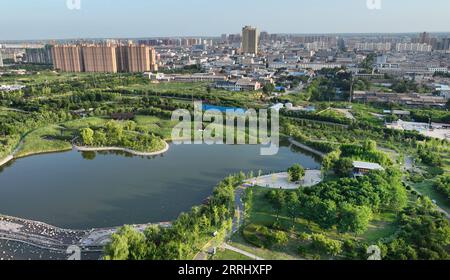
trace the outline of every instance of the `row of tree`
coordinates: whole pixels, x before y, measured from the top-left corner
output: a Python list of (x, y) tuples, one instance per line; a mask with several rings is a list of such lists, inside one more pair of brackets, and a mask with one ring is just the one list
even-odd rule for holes
[(212, 238), (213, 233), (231, 229), (231, 222), (234, 215), (234, 188), (239, 185), (246, 176), (236, 175), (228, 177), (217, 186), (212, 195), (204, 205), (192, 208), (190, 212), (181, 214), (169, 227), (152, 226), (147, 228), (143, 233), (139, 232), (128, 226), (123, 227), (122, 229), (112, 236), (111, 241), (105, 248), (105, 258), (111, 260), (178, 260), (191, 259), (201, 248), (208, 239)]

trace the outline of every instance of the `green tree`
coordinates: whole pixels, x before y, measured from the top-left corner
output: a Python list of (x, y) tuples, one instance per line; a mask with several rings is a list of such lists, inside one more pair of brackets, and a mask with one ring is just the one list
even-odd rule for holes
[(329, 254), (333, 256), (335, 256), (339, 255), (342, 251), (342, 243), (339, 241), (328, 238), (325, 235), (321, 234), (312, 234), (311, 237), (312, 244), (311, 245), (313, 248), (323, 253)]
[(82, 140), (85, 145), (92, 145), (94, 141), (93, 135), (94, 137), (94, 131), (92, 129), (88, 128), (83, 128), (82, 130), (81, 128), (80, 134), (82, 138)]
[(335, 166), (335, 170), (336, 174), (342, 177), (344, 177), (349, 176), (353, 169), (353, 161), (351, 158), (347, 158), (345, 157), (343, 158), (342, 158), (337, 162)]
[(289, 179), (292, 182), (297, 182), (301, 181), (304, 177), (305, 176), (305, 172), (304, 168), (300, 165), (298, 164), (296, 164), (294, 165), (288, 169)]
[(140, 233), (130, 226), (124, 226), (116, 233), (112, 235), (111, 242), (106, 247), (105, 252), (106, 256), (105, 258), (109, 260), (141, 260), (145, 259), (146, 250), (145, 243), (145, 239), (144, 234)]
[(372, 218), (372, 213), (371, 209), (365, 206), (355, 206), (349, 203), (343, 203), (340, 207), (340, 212), (338, 220), (338, 230), (342, 232), (349, 232), (357, 234), (362, 234), (367, 230), (369, 223)]
[(273, 84), (269, 83), (265, 84), (263, 88), (263, 92), (266, 94), (270, 94), (275, 90), (275, 86)]
[(287, 207), (289, 216), (292, 218), (292, 224), (294, 227), (295, 223), (295, 218), (297, 217), (299, 209), (300, 203), (298, 195), (296, 192), (291, 192), (288, 194), (287, 203)]

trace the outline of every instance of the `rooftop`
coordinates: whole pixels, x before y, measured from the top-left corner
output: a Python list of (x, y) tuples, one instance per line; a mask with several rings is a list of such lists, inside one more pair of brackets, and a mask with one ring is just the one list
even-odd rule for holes
[(356, 168), (360, 169), (375, 170), (384, 170), (384, 168), (380, 165), (376, 163), (364, 162), (358, 161), (354, 161), (353, 163), (353, 167)]

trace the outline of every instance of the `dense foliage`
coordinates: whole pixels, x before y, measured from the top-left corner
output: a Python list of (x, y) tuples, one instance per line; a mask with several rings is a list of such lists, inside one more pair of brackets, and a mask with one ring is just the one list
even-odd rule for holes
[(137, 231), (129, 227), (125, 227), (112, 236), (112, 240), (105, 248), (105, 258), (112, 260), (142, 260), (146, 259), (151, 260), (179, 260), (192, 258), (200, 249), (204, 242), (208, 239), (212, 238), (214, 232), (230, 229), (231, 224), (231, 220), (234, 216), (234, 188), (241, 183), (244, 178), (240, 175), (228, 177), (217, 186), (213, 194), (205, 204), (201, 206), (192, 208), (191, 212), (182, 214), (168, 227), (150, 226), (142, 233)]
[(448, 248), (450, 244), (450, 227), (448, 221), (444, 216), (436, 210), (432, 202), (427, 199), (419, 199), (416, 204), (405, 209), (400, 215), (399, 224), (400, 222), (400, 230), (394, 239), (386, 243), (386, 245), (382, 246), (384, 253), (386, 259), (403, 260), (415, 260), (419, 259), (432, 260), (440, 260), (449, 259)]
[(327, 229), (337, 226), (338, 230), (345, 232), (361, 233), (365, 231), (371, 218), (372, 213), (378, 213), (384, 211), (398, 211), (402, 209), (406, 206), (407, 200), (406, 190), (401, 183), (401, 174), (397, 171), (379, 171), (360, 178), (346, 178), (335, 181), (323, 183), (311, 188), (304, 189), (299, 192), (300, 208), (301, 216), (316, 223), (322, 228)]
[(146, 133), (148, 132), (136, 131), (136, 123), (129, 121), (123, 124), (115, 121), (110, 121), (103, 127), (91, 128), (87, 127), (80, 130), (80, 134), (83, 145), (98, 147), (121, 147), (133, 149), (137, 151), (142, 151), (151, 152), (161, 150), (163, 149), (165, 145), (162, 139), (152, 134)]

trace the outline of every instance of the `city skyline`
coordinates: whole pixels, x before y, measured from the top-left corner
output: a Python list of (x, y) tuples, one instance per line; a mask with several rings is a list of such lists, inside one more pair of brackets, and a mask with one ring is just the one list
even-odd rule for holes
[[(323, 0), (324, 5), (312, 5), (307, 1), (282, 0), (278, 1), (264, 0), (248, 0), (243, 3), (236, 0), (229, 1), (226, 6), (220, 6), (220, 12), (213, 1), (200, 0), (190, 1), (164, 1), (160, 0), (150, 1), (135, 0), (133, 6), (121, 0), (110, 2), (103, 0), (81, 1), (80, 9), (69, 9), (66, 4), (66, 0), (29, 1), (19, 0), (14, 1), (0, 0), (3, 7), (8, 7), (13, 13), (5, 13), (0, 19), (0, 25), (9, 27), (0, 30), (0, 41), (19, 40), (69, 39), (80, 38), (132, 38), (188, 36), (219, 36), (223, 33), (238, 33), (244, 25), (256, 26), (259, 30), (271, 33), (312, 34), (357, 33), (408, 33), (424, 31), (431, 32), (449, 32), (450, 28), (445, 22), (446, 11), (450, 10), (450, 2), (443, 0), (434, 0), (433, 6), (417, 0), (410, 1), (400, 0), (394, 2), (381, 0), (381, 10), (369, 9), (366, 0), (346, 0), (333, 3)], [(21, 14), (20, 20), (17, 20), (17, 13)]]

